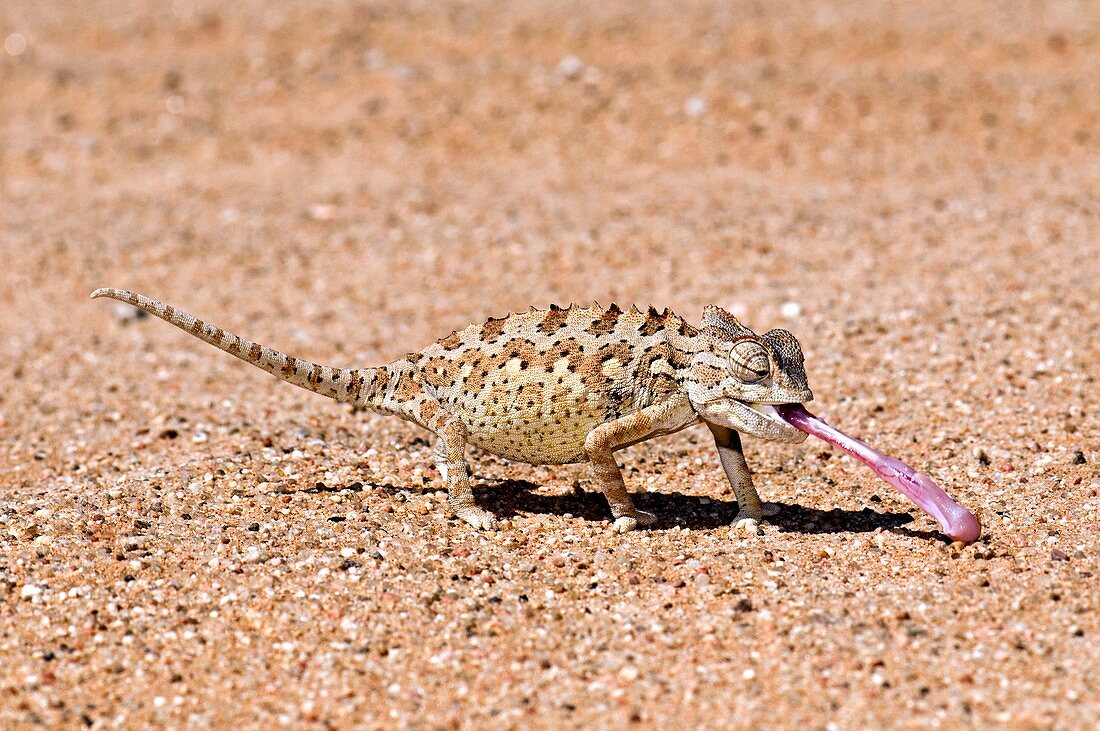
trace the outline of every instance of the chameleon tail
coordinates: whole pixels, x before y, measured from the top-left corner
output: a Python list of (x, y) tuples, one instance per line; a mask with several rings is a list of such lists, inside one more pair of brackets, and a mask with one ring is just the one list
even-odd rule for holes
[(184, 330), (204, 341), (289, 383), (339, 401), (370, 407), (369, 400), (376, 388), (386, 382), (385, 369), (374, 368), (342, 369), (325, 366), (297, 358), (247, 340), (196, 318), (190, 314), (176, 309), (172, 306), (130, 291), (102, 287), (91, 294), (91, 298), (108, 297), (125, 302)]

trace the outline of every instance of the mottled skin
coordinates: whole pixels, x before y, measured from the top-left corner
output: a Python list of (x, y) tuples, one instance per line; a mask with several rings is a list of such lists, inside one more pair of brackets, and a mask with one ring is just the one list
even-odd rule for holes
[(591, 463), (593, 477), (609, 501), (616, 532), (654, 523), (656, 517), (634, 507), (613, 454), (616, 450), (702, 422), (712, 431), (723, 468), (739, 500), (738, 525), (751, 530), (764, 513), (739, 441), (739, 431), (776, 442), (801, 442), (807, 435), (781, 420), (770, 405), (811, 401), (799, 343), (787, 330), (773, 330), (757, 336), (720, 307), (707, 306), (697, 328), (669, 311), (570, 306), (508, 315), (457, 331), (416, 352), (382, 367), (342, 369), (314, 364), (247, 341), (156, 300), (123, 290), (99, 289), (91, 295), (119, 299), (174, 324), (201, 339), (288, 382), (328, 397), (414, 422), (437, 435), (432, 455), (448, 489), (450, 503), (456, 515), (479, 529), (496, 528), (497, 518), (474, 503), (465, 452), (468, 443), (507, 459), (535, 464)]

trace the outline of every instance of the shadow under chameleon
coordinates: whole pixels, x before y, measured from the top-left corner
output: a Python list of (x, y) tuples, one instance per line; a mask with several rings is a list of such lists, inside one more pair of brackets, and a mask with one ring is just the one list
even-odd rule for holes
[[(593, 522), (608, 521), (611, 515), (602, 493), (585, 491), (551, 495), (536, 492), (542, 486), (525, 480), (490, 480), (474, 488), (477, 503), (503, 519), (522, 513), (557, 515), (569, 514)], [(914, 520), (908, 513), (881, 512), (868, 508), (856, 511), (837, 508), (822, 510), (795, 504), (777, 503), (780, 509), (778, 514), (765, 519), (766, 523), (784, 532), (808, 534), (868, 533), (881, 529), (912, 537), (941, 541), (948, 540), (936, 532), (916, 530), (905, 526)], [(732, 525), (738, 510), (737, 501), (672, 492), (649, 492), (632, 494), (637, 507), (657, 515), (658, 522), (645, 530), (668, 530), (677, 526), (690, 530), (708, 530)], [(321, 486), (305, 489), (307, 493), (362, 491), (361, 482), (351, 486)], [(406, 486), (383, 486), (390, 492), (419, 491), (425, 488)]]
[[(575, 491), (567, 495), (544, 495), (536, 491), (540, 486), (525, 480), (500, 480), (483, 487), (474, 489), (478, 504), (504, 518), (520, 512), (558, 514), (570, 513), (585, 520), (605, 521), (611, 518), (602, 492)], [(937, 540), (942, 537), (935, 533), (902, 528), (914, 518), (907, 512), (881, 512), (867, 508), (860, 510), (819, 510), (789, 503), (778, 503), (780, 511), (765, 521), (787, 533), (870, 533), (879, 528), (921, 538)], [(737, 501), (682, 494), (682, 492), (641, 492), (632, 496), (637, 507), (657, 515), (657, 523), (647, 530), (669, 530), (677, 526), (689, 530), (704, 530), (722, 528), (733, 523), (737, 513)]]
[[(500, 480), (474, 490), (478, 503), (503, 518), (522, 512), (561, 515), (568, 513), (590, 521), (608, 521), (610, 514), (604, 495), (598, 492), (574, 492), (570, 494), (545, 495), (534, 491), (540, 486), (525, 480)], [(647, 530), (668, 530), (677, 526), (691, 530), (714, 529), (732, 525), (739, 509), (736, 501), (674, 492), (632, 493), (635, 505), (658, 516), (658, 522)], [(766, 518), (766, 522), (785, 532), (809, 533), (872, 532), (878, 528), (893, 530), (913, 521), (912, 516), (904, 513), (877, 512), (869, 508), (858, 511), (845, 510), (836, 508), (826, 511), (794, 504), (780, 504), (780, 511), (777, 515)], [(908, 534), (924, 537), (934, 535), (906, 529)]]

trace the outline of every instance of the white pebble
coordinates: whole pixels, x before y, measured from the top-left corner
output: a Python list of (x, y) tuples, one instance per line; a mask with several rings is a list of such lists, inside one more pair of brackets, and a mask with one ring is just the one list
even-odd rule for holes
[(688, 117), (697, 118), (704, 114), (707, 108), (707, 103), (705, 98), (700, 95), (693, 95), (687, 99), (684, 105), (684, 112)]
[(565, 78), (572, 79), (579, 77), (584, 67), (583, 63), (577, 56), (569, 55), (561, 59), (557, 67), (557, 71)]
[(18, 33), (11, 33), (5, 38), (3, 46), (5, 51), (12, 56), (17, 56), (21, 54), (26, 50), (27, 44), (25, 37)]
[(318, 221), (330, 221), (336, 216), (336, 207), (331, 204), (318, 203), (310, 206), (307, 210), (307, 215), (310, 219)]
[(42, 589), (36, 585), (29, 584), (22, 586), (21, 593), (21, 598), (31, 598), (37, 596), (42, 593)]
[(802, 309), (800, 304), (796, 302), (790, 301), (781, 305), (781, 315), (789, 319), (797, 318), (801, 313)]
[(112, 314), (115, 320), (121, 323), (128, 323), (142, 318), (146, 316), (145, 312), (123, 302), (117, 302), (112, 309)]
[(624, 680), (633, 681), (639, 677), (640, 672), (636, 666), (625, 666), (620, 670), (619, 674)]

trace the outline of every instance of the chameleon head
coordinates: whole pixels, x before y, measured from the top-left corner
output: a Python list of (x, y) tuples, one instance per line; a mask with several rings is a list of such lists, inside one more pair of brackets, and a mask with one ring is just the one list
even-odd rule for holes
[(768, 440), (793, 443), (803, 442), (808, 435), (785, 422), (774, 408), (775, 404), (802, 403), (812, 400), (813, 396), (807, 382), (802, 351), (796, 338), (786, 330), (774, 329), (759, 336), (739, 323), (733, 315), (715, 306), (708, 306), (704, 311), (700, 335), (706, 345), (694, 354), (687, 378), (687, 392), (693, 407), (703, 420)]

